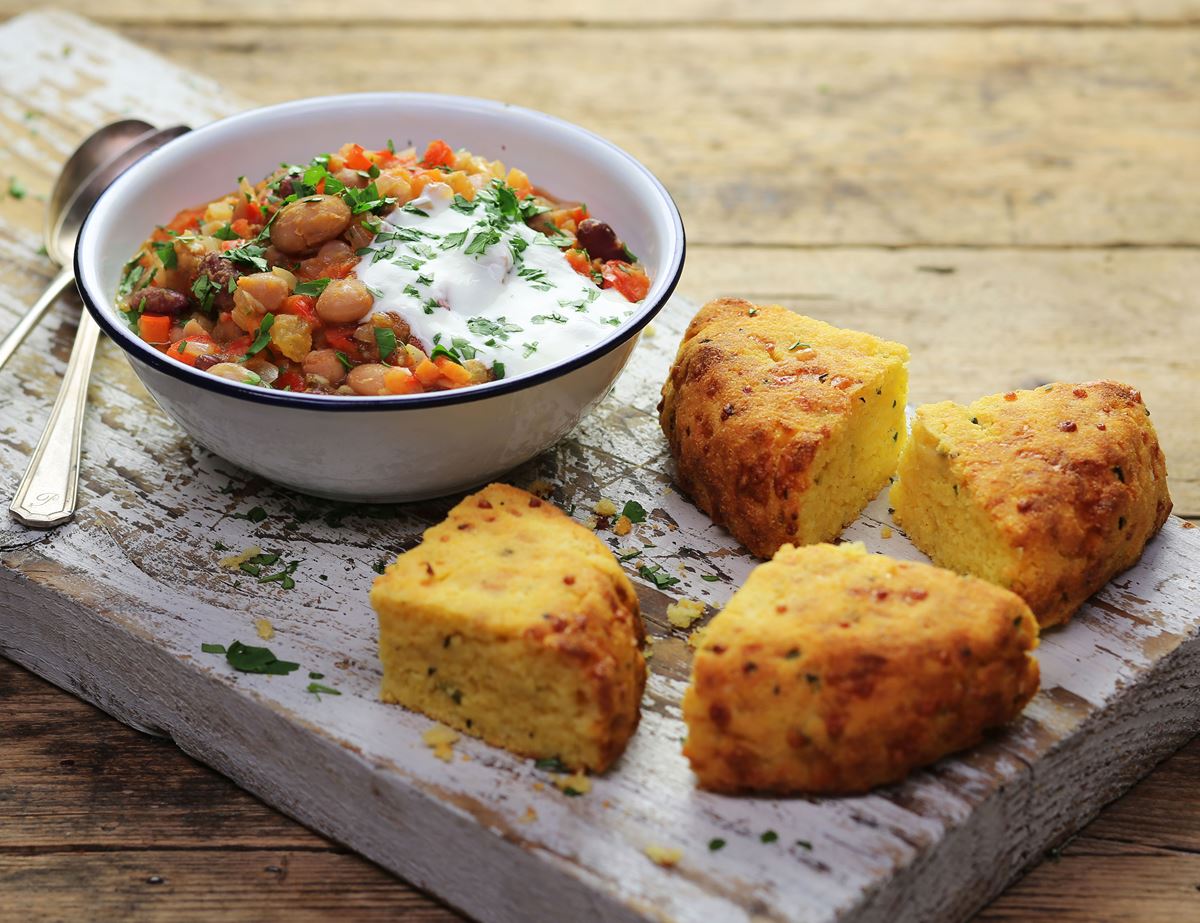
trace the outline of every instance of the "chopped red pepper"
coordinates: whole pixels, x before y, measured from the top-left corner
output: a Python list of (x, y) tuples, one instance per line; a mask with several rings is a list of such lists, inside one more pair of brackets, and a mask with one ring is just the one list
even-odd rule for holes
[(614, 288), (630, 302), (638, 302), (645, 298), (650, 286), (648, 276), (640, 267), (636, 268), (624, 261), (614, 260), (603, 263), (602, 272), (605, 288)]
[(428, 167), (449, 166), (454, 163), (454, 152), (441, 138), (430, 142), (423, 158), (423, 164)]
[(344, 162), (346, 167), (353, 170), (369, 170), (371, 166), (371, 162), (365, 155), (364, 150), (359, 144), (354, 144), (350, 146), (349, 152), (344, 156)]

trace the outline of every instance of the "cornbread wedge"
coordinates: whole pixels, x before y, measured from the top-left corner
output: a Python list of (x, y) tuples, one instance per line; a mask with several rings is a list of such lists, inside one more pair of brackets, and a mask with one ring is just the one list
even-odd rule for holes
[(1110, 380), (1077, 384), (1051, 384), (1035, 389), (985, 397), (968, 406), (947, 402), (919, 407), (890, 497), (896, 518), (913, 542), (939, 565), (992, 581), (1023, 596), (1044, 628), (1067, 621), (1077, 608), (1112, 577), (1135, 563), (1171, 511), (1164, 457), (1140, 394), (1131, 387)]
[(683, 748), (701, 787), (716, 791), (852, 793), (902, 779), (908, 772), (979, 741), (984, 731), (1015, 718), (1038, 688), (1039, 669), (1029, 652), (1037, 645), (1038, 626), (1027, 605), (1012, 592), (926, 564), (899, 561), (866, 552), (861, 544), (782, 547), (772, 561), (758, 566), (724, 609), (710, 623), (694, 659), (691, 682), (682, 703), (689, 734)]
[(445, 521), (425, 531), (421, 544), (401, 555), (375, 582), (370, 597), (380, 621), (380, 655), (385, 669), (380, 698), (415, 709), (453, 728), (525, 756), (559, 759), (567, 768), (603, 771), (620, 755), (638, 723), (640, 701), (645, 682), (644, 635), (636, 593), (610, 552), (592, 532), (570, 520), (555, 506), (512, 486), (493, 484), (455, 505)]
[(894, 470), (904, 434), (908, 350), (903, 346), (796, 314), (780, 306), (758, 306), (743, 300), (723, 299), (706, 304), (690, 323), (662, 392), (659, 418), (676, 464), (678, 482), (699, 507), (759, 557), (770, 557), (783, 543), (806, 544), (834, 539), (883, 487)]

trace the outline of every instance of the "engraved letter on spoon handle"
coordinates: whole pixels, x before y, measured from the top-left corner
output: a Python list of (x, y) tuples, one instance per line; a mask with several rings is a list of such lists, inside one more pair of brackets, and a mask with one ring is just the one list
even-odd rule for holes
[(38, 300), (28, 310), (15, 327), (0, 342), (0, 369), (2, 369), (12, 355), (36, 325), (49, 307), (59, 295), (74, 280), (71, 268), (63, 268), (51, 282)]
[(28, 527), (49, 528), (67, 521), (75, 514), (83, 420), (91, 368), (100, 330), (86, 309), (81, 317), (68, 366), (52, 411), (10, 507), (13, 516)]

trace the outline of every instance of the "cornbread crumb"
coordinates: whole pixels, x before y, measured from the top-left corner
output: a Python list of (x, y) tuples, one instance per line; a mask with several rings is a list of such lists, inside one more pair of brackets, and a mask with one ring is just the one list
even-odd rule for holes
[(653, 657), (654, 649), (654, 639), (648, 637), (645, 642), (645, 645), (643, 651), (643, 656), (647, 661)]
[(646, 856), (658, 865), (665, 868), (674, 868), (682, 858), (683, 854), (682, 849), (657, 845), (648, 845), (643, 850)]
[(698, 649), (703, 642), (707, 626), (703, 626), (691, 632), (688, 638), (688, 644), (691, 648)]
[(533, 784), (534, 790), (539, 792), (543, 791), (545, 787), (544, 783), (538, 781)]
[(619, 536), (624, 536), (629, 534), (632, 529), (632, 521), (626, 516), (622, 514), (617, 520), (613, 527), (613, 532)]
[(540, 479), (534, 481), (529, 487), (529, 492), (543, 499), (548, 499), (554, 492), (554, 485), (544, 479)]
[(518, 823), (522, 823), (525, 824), (534, 822), (538, 819), (538, 815), (535, 809), (532, 806), (528, 806), (522, 816), (518, 818)]
[(231, 570), (238, 570), (242, 564), (263, 553), (261, 548), (257, 546), (251, 546), (251, 547), (237, 554), (220, 559), (218, 563), (223, 568)]
[(893, 536), (893, 532), (892, 528), (884, 525), (881, 529), (880, 534), (882, 539), (889, 539)]
[(669, 605), (666, 611), (667, 618), (671, 625), (678, 628), (685, 629), (689, 628), (694, 622), (703, 617), (706, 608), (702, 602), (689, 599), (682, 599)]
[(583, 771), (569, 775), (564, 774), (556, 776), (553, 785), (565, 794), (584, 795), (591, 791), (592, 782)]
[(265, 641), (271, 640), (275, 634), (274, 629), (270, 621), (264, 618), (260, 618), (255, 621), (256, 632), (259, 638)]
[(643, 335), (647, 337), (651, 337), (655, 336), (656, 332), (656, 327), (654, 323), (648, 323), (644, 329)]
[(617, 508), (613, 501), (606, 499), (601, 499), (594, 505), (593, 510), (597, 515), (608, 517), (614, 516), (617, 512)]
[(435, 725), (425, 732), (423, 736), (423, 743), (432, 749), (435, 757), (447, 763), (452, 761), (453, 751), (453, 745), (459, 740), (461, 735), (456, 731), (440, 723)]

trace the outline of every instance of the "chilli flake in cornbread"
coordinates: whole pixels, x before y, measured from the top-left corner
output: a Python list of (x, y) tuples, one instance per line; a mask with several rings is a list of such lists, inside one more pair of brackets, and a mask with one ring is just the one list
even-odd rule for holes
[(989, 580), (1022, 595), (1044, 628), (1067, 621), (1078, 607), (1113, 576), (1133, 565), (1171, 511), (1164, 457), (1139, 391), (1118, 382), (1099, 381), (1080, 384), (1053, 383), (1030, 391), (1017, 391), (985, 397), (968, 406), (946, 402), (919, 407), (890, 498), (897, 521), (915, 544), (941, 566)]
[(689, 733), (683, 748), (701, 787), (720, 792), (853, 793), (902, 779), (911, 770), (978, 742), (986, 729), (1002, 725), (1017, 716), (1038, 688), (1038, 664), (1029, 653), (1037, 644), (1038, 626), (1028, 606), (1015, 594), (981, 580), (963, 577), (931, 565), (868, 554), (860, 543), (782, 547), (772, 561), (759, 565), (705, 631), (682, 706)]
[(380, 621), (380, 655), (385, 669), (380, 698), (417, 710), (449, 726), (525, 756), (559, 759), (567, 768), (603, 771), (620, 755), (637, 726), (646, 670), (641, 649), (645, 637), (635, 591), (611, 553), (591, 531), (573, 522), (555, 506), (512, 486), (493, 484), (455, 505), (444, 521), (425, 531), (421, 544), (399, 556), (375, 582), (370, 597)]
[(696, 504), (755, 554), (767, 558), (784, 543), (807, 544), (834, 539), (887, 482), (893, 472), (904, 435), (908, 351), (903, 345), (801, 316), (779, 306), (758, 306), (743, 300), (723, 299), (706, 304), (690, 323), (661, 394), (660, 421), (676, 464), (678, 482)]

